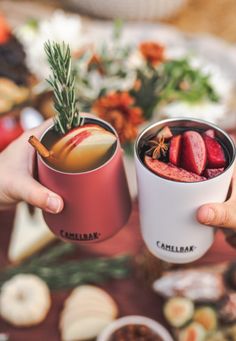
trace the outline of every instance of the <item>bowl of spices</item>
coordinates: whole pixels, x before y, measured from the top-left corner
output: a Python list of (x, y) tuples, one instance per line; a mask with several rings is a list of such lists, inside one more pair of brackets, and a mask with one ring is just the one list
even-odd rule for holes
[(167, 330), (160, 324), (154, 320), (146, 317), (140, 316), (127, 316), (121, 318), (114, 321), (106, 327), (98, 337), (96, 341), (144, 341), (142, 340), (149, 341), (173, 341), (173, 339)]

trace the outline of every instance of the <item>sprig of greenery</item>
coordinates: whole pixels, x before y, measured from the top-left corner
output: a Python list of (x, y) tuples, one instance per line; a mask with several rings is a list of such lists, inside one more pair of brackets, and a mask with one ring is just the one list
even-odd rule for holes
[(55, 42), (47, 41), (44, 46), (50, 68), (52, 72), (52, 76), (47, 80), (51, 86), (53, 90), (54, 94), (54, 106), (57, 113), (55, 120), (55, 128), (58, 133), (64, 134), (77, 126), (82, 125), (83, 121), (80, 116), (79, 111), (77, 107), (77, 103), (75, 93), (75, 78), (72, 72), (71, 65), (71, 55), (69, 46), (64, 43), (61, 45)]
[[(66, 260), (65, 257), (73, 254), (76, 249), (76, 245), (74, 245), (61, 242), (42, 254), (33, 256), (31, 260), (19, 265), (15, 267), (8, 267), (0, 272), (0, 288), (4, 282), (12, 277), (12, 276), (23, 273), (28, 273), (37, 275), (45, 281), (51, 289), (63, 289), (72, 288), (78, 285), (86, 283), (91, 283), (95, 284), (103, 282), (110, 279), (119, 279), (127, 277), (130, 273), (130, 257), (126, 255), (110, 258), (94, 258), (82, 260)], [(64, 260), (60, 261), (63, 256)]]
[(133, 89), (130, 91), (131, 95), (135, 98), (135, 102), (137, 106), (141, 107), (143, 111), (145, 119), (149, 120), (152, 116), (158, 101), (158, 95), (163, 87), (163, 80), (158, 70), (150, 65), (145, 65), (145, 66), (137, 70), (137, 79), (140, 83), (140, 88), (137, 90)]
[(164, 63), (160, 66), (159, 71), (160, 77), (162, 80), (162, 87), (158, 94), (158, 102), (166, 103), (177, 100), (184, 101), (190, 103), (197, 103), (205, 99), (207, 99), (213, 102), (219, 102), (219, 96), (211, 84), (209, 76), (202, 73), (201, 69), (193, 68), (187, 58), (177, 60), (171, 60)]

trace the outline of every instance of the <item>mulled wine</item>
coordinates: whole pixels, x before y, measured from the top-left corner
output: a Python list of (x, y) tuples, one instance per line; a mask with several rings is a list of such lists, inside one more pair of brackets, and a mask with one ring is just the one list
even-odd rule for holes
[(140, 143), (139, 154), (142, 161), (149, 170), (161, 177), (171, 180), (181, 182), (194, 182), (205, 181), (221, 174), (228, 166), (230, 162), (230, 155), (226, 147), (217, 135), (217, 131), (213, 128), (207, 129), (197, 127), (171, 126), (166, 125), (153, 134), (149, 135)]
[(142, 235), (149, 250), (156, 256), (165, 261), (173, 263), (187, 263), (197, 260), (207, 251), (214, 241), (214, 229), (200, 224), (196, 218), (196, 212), (201, 205), (212, 203), (221, 203), (226, 200), (235, 164), (235, 147), (233, 141), (223, 130), (208, 122), (195, 119), (176, 118), (158, 122), (148, 127), (140, 134), (135, 147), (135, 158), (138, 184), (140, 217)]

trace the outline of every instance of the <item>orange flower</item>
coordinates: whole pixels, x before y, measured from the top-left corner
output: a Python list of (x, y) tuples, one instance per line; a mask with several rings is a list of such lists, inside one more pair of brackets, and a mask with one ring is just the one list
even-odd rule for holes
[(102, 76), (105, 73), (104, 68), (103, 68), (100, 56), (97, 54), (93, 54), (90, 59), (88, 63), (88, 68), (91, 69), (92, 67), (96, 67)]
[(10, 27), (7, 22), (4, 16), (0, 12), (0, 44), (5, 44), (9, 39), (11, 35), (11, 31)]
[(159, 63), (163, 62), (165, 58), (164, 55), (164, 47), (161, 45), (157, 43), (153, 42), (149, 41), (151, 42), (144, 42), (140, 44), (139, 48), (144, 58), (153, 65), (159, 64)]
[(143, 112), (141, 108), (134, 105), (134, 98), (130, 96), (128, 92), (111, 92), (96, 100), (92, 108), (93, 112), (97, 114), (101, 118), (109, 122), (115, 128), (118, 133), (121, 143), (132, 141), (136, 138), (137, 134), (137, 129), (138, 125), (144, 121), (143, 116)]

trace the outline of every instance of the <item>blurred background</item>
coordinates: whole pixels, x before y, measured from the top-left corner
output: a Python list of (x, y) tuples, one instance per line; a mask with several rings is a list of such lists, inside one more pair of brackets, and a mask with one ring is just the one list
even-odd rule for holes
[[(184, 336), (180, 336), (180, 328), (187, 323), (200, 335), (198, 340), (217, 341), (236, 340), (236, 312), (235, 238), (227, 239), (223, 233), (217, 233), (214, 245), (202, 259), (186, 268), (173, 266), (155, 259), (144, 247), (139, 231), (138, 205), (136, 200), (137, 192), (132, 151), (137, 134), (147, 125), (162, 118), (184, 116), (205, 119), (219, 125), (235, 138), (236, 130), (236, 29), (235, 21), (236, 0), (70, 0), (40, 1), (0, 0), (0, 152), (26, 130), (34, 127), (55, 114), (51, 89), (45, 80), (50, 74), (44, 51), (44, 44), (46, 40), (65, 41), (71, 47), (79, 108), (83, 111), (90, 112), (110, 122), (117, 129), (125, 154), (124, 159), (130, 189), (133, 199), (133, 210), (128, 225), (111, 240), (87, 248), (67, 246), (54, 238), (46, 226), (39, 211), (20, 203), (15, 210), (0, 212), (0, 286), (14, 276), (24, 273), (34, 273), (46, 283), (50, 290), (50, 301), (44, 293), (43, 299), (47, 307), (34, 327), (30, 314), (34, 300), (29, 298), (29, 309), (13, 311), (3, 315), (1, 301), (12, 307), (25, 297), (21, 290), (14, 296), (9, 296), (3, 301), (0, 296), (0, 340), (34, 341), (82, 340), (80, 332), (85, 329), (83, 340), (95, 339), (98, 334), (118, 316), (137, 314), (149, 317), (165, 326), (175, 340), (185, 340), (190, 330), (184, 331)], [(100, 286), (117, 302), (110, 307), (106, 300), (99, 304), (110, 314), (108, 319), (99, 320), (98, 305), (89, 307), (95, 313), (94, 320), (83, 320), (72, 317), (64, 318), (62, 314), (70, 316), (75, 315), (77, 311), (65, 313), (65, 301), (76, 286), (90, 283)], [(166, 304), (175, 311), (175, 304), (180, 305), (185, 313), (179, 325), (171, 314), (165, 313)], [(81, 296), (85, 306), (94, 299), (93, 292)], [(168, 301), (180, 294), (187, 300), (182, 302)], [(25, 314), (27, 328), (22, 328), (20, 314)], [(85, 334), (91, 328), (95, 334)], [(17, 287), (26, 286), (24, 280)], [(77, 314), (86, 314), (84, 308)], [(170, 277), (165, 277), (168, 269)], [(206, 325), (201, 321), (211, 321)], [(207, 309), (199, 310), (203, 305)]]

